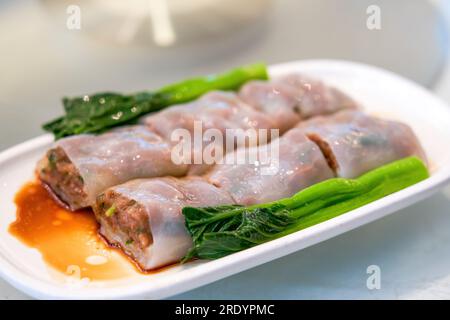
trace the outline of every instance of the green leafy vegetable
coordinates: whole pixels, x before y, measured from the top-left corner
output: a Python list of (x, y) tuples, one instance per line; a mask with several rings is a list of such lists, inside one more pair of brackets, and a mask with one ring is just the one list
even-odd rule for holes
[(225, 73), (190, 79), (164, 87), (154, 92), (144, 92), (128, 95), (106, 92), (88, 96), (63, 99), (64, 110), (66, 114), (43, 125), (43, 129), (53, 133), (56, 139), (71, 135), (85, 133), (99, 133), (116, 126), (133, 123), (142, 115), (159, 110), (171, 105), (191, 101), (211, 90), (235, 90), (248, 81), (254, 79), (267, 79), (267, 70), (265, 64), (254, 64), (234, 69)]
[(373, 170), (356, 179), (333, 178), (314, 185), (299, 192), (292, 197), (269, 203), (246, 207), (236, 206), (225, 206), (201, 208), (184, 207), (182, 212), (185, 217), (188, 230), (193, 238), (194, 245), (182, 261), (186, 261), (194, 257), (205, 259), (216, 259), (306, 228), (340, 215), (398, 191), (425, 179), (429, 176), (427, 169), (421, 160), (415, 157), (410, 157), (386, 165)]

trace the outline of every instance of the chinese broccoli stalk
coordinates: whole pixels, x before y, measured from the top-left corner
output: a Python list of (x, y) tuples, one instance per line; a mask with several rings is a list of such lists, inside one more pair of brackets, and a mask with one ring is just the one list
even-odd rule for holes
[(267, 70), (265, 64), (254, 64), (237, 68), (221, 74), (195, 78), (190, 79), (164, 87), (154, 92), (144, 92), (128, 95), (113, 93), (100, 93), (87, 96), (63, 99), (64, 110), (66, 114), (43, 125), (43, 129), (53, 133), (56, 139), (67, 136), (84, 133), (99, 133), (113, 127), (135, 122), (137, 118), (145, 114), (163, 109), (168, 106), (193, 100), (212, 90), (235, 90), (248, 81), (254, 79), (267, 79)]
[(333, 178), (314, 185), (299, 192), (292, 197), (269, 203), (246, 207), (238, 206), (225, 206), (201, 208), (187, 207), (183, 209), (187, 228), (193, 239), (194, 246), (185, 257), (183, 262), (195, 257), (203, 259), (216, 259), (312, 226), (374, 201), (405, 188), (427, 178), (429, 174), (423, 162), (416, 157), (410, 157), (386, 165), (373, 170), (355, 179)]

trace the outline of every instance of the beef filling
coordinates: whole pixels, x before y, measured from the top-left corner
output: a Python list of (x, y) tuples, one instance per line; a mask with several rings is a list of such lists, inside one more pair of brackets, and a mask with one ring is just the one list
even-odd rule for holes
[(49, 150), (44, 158), (41, 162), (40, 170), (38, 173), (40, 179), (45, 183), (50, 186), (53, 191), (57, 195), (65, 202), (73, 203), (77, 205), (81, 205), (86, 197), (84, 190), (84, 182), (77, 169), (67, 156), (63, 149), (58, 147)]
[(120, 233), (128, 236), (128, 239), (122, 239), (124, 243), (122, 244), (127, 246), (132, 245), (144, 249), (152, 244), (153, 242), (152, 236), (148, 219), (148, 215), (144, 207), (135, 201), (110, 190), (109, 190), (99, 196), (97, 200), (95, 210), (96, 214), (102, 215), (101, 220), (107, 223), (114, 230), (120, 230)]

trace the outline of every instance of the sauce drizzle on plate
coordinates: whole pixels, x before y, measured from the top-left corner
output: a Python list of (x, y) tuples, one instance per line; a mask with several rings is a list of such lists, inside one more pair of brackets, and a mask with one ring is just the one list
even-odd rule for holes
[(123, 278), (137, 272), (136, 268), (119, 251), (106, 245), (97, 233), (98, 226), (92, 211), (87, 210), (72, 212), (61, 207), (40, 183), (35, 181), (27, 183), (16, 195), (15, 200), (17, 207), (16, 220), (9, 227), (9, 232), (24, 243), (40, 252), (45, 262), (55, 269), (67, 275), (81, 279), (89, 279), (89, 281), (102, 280), (109, 280)]

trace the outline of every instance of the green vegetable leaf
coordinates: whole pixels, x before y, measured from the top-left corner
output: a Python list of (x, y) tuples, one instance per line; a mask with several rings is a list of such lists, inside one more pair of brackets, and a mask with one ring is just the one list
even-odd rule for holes
[(414, 184), (429, 177), (427, 169), (421, 160), (415, 157), (409, 157), (386, 165), (373, 170), (356, 179), (333, 178), (314, 185), (299, 192), (290, 198), (284, 199), (270, 203), (246, 207), (232, 206), (225, 206), (202, 208), (185, 207), (182, 212), (185, 217), (187, 229), (193, 238), (194, 246), (183, 259), (184, 262), (194, 257), (205, 259), (216, 259), (280, 237), (322, 222), (357, 208)]
[(133, 123), (142, 115), (160, 110), (171, 105), (187, 102), (195, 99), (207, 92), (214, 90), (235, 90), (248, 81), (254, 79), (268, 79), (266, 67), (264, 64), (253, 64), (231, 70), (225, 73), (190, 79), (164, 87), (154, 92), (143, 92), (127, 95), (109, 92), (95, 94), (87, 96), (63, 99), (65, 115), (55, 119), (43, 125), (43, 129), (53, 133), (56, 139), (76, 134), (87, 133), (100, 133), (113, 127)]

